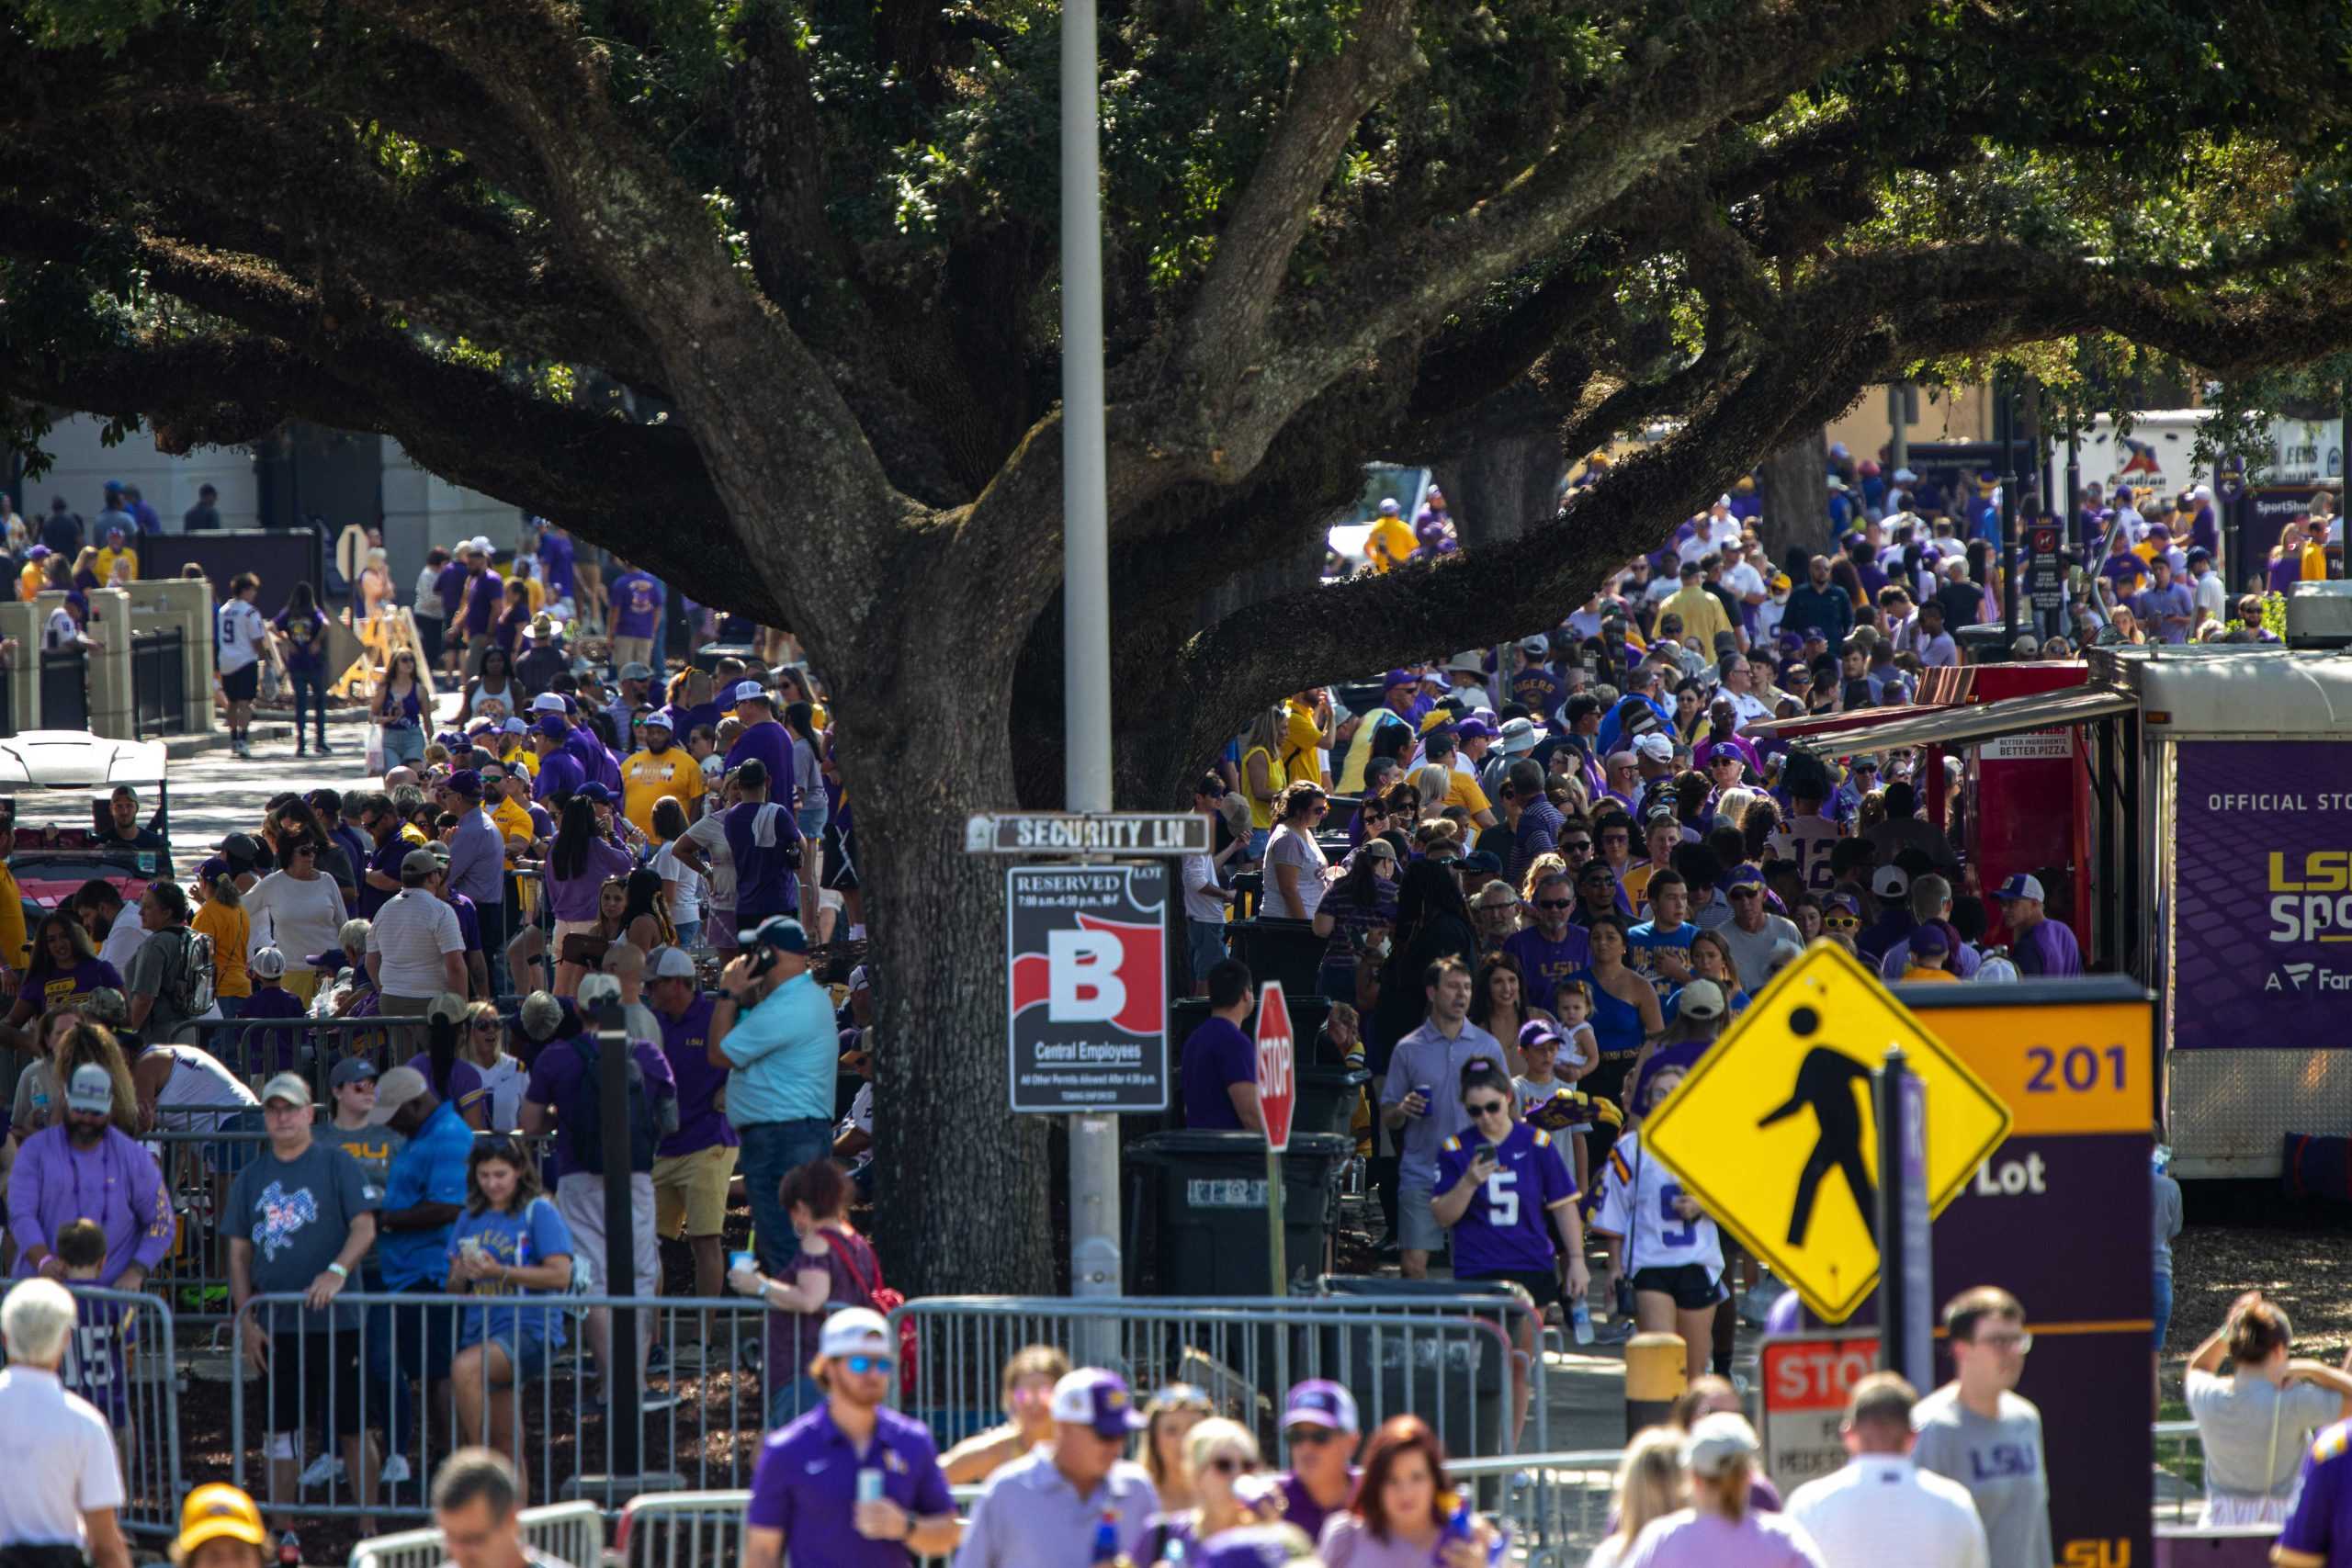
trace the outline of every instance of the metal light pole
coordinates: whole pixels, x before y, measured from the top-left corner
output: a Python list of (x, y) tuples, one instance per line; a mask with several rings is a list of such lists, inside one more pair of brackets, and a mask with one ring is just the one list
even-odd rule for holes
[[(1096, 0), (1065, 0), (1060, 54), (1060, 217), (1064, 493), (1064, 643), (1066, 808), (1074, 812), (1105, 812), (1113, 807), (1104, 368), (1102, 286)], [(1073, 1114), (1069, 1127), (1072, 1294), (1080, 1298), (1118, 1295), (1121, 1290), (1119, 1123), (1115, 1113)], [(1108, 1348), (1080, 1340), (1080, 1357), (1098, 1365), (1110, 1358)]]

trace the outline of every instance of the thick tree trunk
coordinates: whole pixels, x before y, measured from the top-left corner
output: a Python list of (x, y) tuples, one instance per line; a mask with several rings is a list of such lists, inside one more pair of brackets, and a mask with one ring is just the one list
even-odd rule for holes
[(1437, 482), (1445, 494), (1464, 547), (1513, 540), (1552, 522), (1557, 513), (1559, 482), (1565, 472), (1556, 429), (1490, 434), (1461, 451), (1439, 457), (1432, 464)]
[(1771, 564), (1785, 567), (1785, 558), (1792, 548), (1814, 554), (1831, 542), (1827, 538), (1826, 441), (1825, 429), (1817, 427), (1765, 460), (1760, 486), (1763, 504), (1757, 533)]

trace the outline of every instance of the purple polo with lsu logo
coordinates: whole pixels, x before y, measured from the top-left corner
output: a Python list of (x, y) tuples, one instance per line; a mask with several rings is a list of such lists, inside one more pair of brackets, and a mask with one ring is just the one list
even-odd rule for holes
[(659, 1145), (658, 1156), (667, 1159), (714, 1146), (737, 1147), (741, 1139), (718, 1105), (718, 1095), (727, 1084), (728, 1071), (711, 1065), (707, 1043), (715, 998), (705, 995), (696, 997), (683, 1016), (674, 1019), (658, 1008), (651, 1010), (662, 1030), (661, 1045), (675, 1077), (680, 1113), (679, 1128)]
[(744, 1518), (748, 1529), (782, 1530), (793, 1560), (834, 1568), (904, 1568), (911, 1557), (903, 1542), (866, 1540), (854, 1527), (858, 1474), (865, 1470), (880, 1471), (883, 1496), (917, 1519), (952, 1514), (955, 1506), (930, 1433), (923, 1424), (887, 1407), (876, 1408), (874, 1438), (862, 1453), (833, 1422), (828, 1405), (820, 1405), (766, 1437), (758, 1460)]
[(630, 570), (608, 585), (607, 591), (614, 614), (613, 636), (622, 637), (654, 637), (664, 598), (663, 585), (642, 570)]

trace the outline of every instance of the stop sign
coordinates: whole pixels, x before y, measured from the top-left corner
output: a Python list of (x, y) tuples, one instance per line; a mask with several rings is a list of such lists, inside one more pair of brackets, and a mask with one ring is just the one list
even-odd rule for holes
[(1256, 1026), (1256, 1077), (1269, 1149), (1277, 1152), (1286, 1150), (1290, 1136), (1296, 1095), (1293, 1028), (1280, 982), (1269, 981), (1261, 990)]

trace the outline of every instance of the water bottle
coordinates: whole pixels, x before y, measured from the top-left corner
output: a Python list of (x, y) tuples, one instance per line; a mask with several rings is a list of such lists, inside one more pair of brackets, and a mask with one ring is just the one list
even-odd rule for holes
[(1594, 1342), (1595, 1333), (1589, 1305), (1586, 1298), (1578, 1297), (1573, 1302), (1570, 1312), (1570, 1320), (1574, 1342), (1581, 1346), (1589, 1346)]
[(1104, 1511), (1098, 1521), (1089, 1562), (1098, 1568), (1117, 1563), (1120, 1556), (1118, 1530), (1118, 1514), (1114, 1511)]

